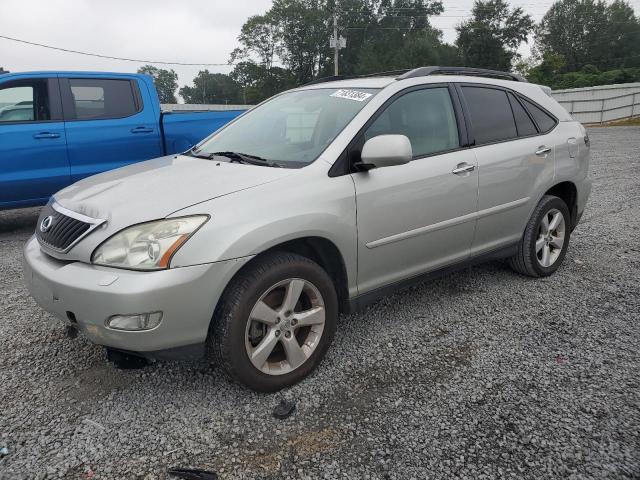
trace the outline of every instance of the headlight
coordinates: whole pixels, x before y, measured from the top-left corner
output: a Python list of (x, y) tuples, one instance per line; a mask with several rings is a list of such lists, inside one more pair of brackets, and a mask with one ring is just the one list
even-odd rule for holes
[(173, 255), (188, 239), (195, 231), (207, 221), (209, 217), (205, 215), (166, 219), (137, 225), (125, 229), (112, 236), (97, 248), (92, 255), (92, 263), (107, 266), (140, 270), (150, 270), (167, 269)]

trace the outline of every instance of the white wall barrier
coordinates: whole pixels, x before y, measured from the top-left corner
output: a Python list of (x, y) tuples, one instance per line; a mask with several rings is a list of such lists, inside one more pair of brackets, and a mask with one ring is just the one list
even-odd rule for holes
[(640, 116), (640, 83), (619, 84), (552, 91), (552, 95), (576, 120), (586, 124), (605, 123), (610, 121)]
[(220, 104), (211, 105), (203, 104), (161, 104), (162, 111), (219, 111), (242, 110), (246, 110), (252, 107), (252, 105), (242, 105)]

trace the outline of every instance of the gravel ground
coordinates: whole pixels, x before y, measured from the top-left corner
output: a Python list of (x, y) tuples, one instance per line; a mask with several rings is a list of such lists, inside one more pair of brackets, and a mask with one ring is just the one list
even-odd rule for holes
[[(513, 274), (503, 263), (486, 264), (389, 297), (363, 313), (344, 317), (326, 360), (311, 378), (280, 394), (257, 394), (228, 383), (219, 370), (200, 363), (160, 363), (135, 371), (116, 370), (105, 361), (104, 351), (82, 338), (66, 339), (64, 326), (37, 308), (22, 286), (20, 248), (34, 228), (38, 209), (0, 212), (0, 442), (10, 452), (0, 459), (1, 478), (167, 478), (167, 466), (190, 466), (216, 470), (222, 479), (263, 478), (640, 478), (640, 181), (640, 127), (592, 129), (594, 188), (582, 224), (576, 229), (564, 266), (551, 278), (534, 280)], [(274, 420), (271, 410), (283, 397), (297, 402), (297, 411), (287, 420)]]

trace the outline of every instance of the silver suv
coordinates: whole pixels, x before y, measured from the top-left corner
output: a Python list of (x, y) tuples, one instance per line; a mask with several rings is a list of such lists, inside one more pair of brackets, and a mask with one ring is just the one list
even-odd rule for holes
[(484, 259), (507, 258), (516, 271), (536, 278), (553, 274), (563, 261), (572, 231), (580, 219), (589, 193), (589, 141), (584, 129), (541, 87), (509, 73), (459, 68), (423, 67), (402, 74), (316, 82), (278, 95), (252, 109), (182, 155), (164, 157), (94, 176), (58, 192), (41, 212), (36, 231), (24, 248), (26, 282), (41, 307), (72, 324), (92, 341), (120, 354), (159, 358), (207, 355), (234, 379), (259, 391), (275, 391), (308, 376), (325, 355), (334, 335), (339, 313), (361, 308), (399, 288)]

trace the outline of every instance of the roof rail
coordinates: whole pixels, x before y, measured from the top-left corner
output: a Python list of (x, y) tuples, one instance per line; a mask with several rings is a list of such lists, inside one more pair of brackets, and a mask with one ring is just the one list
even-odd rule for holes
[(521, 82), (527, 82), (526, 78), (518, 74), (507, 72), (485, 69), (466, 67), (452, 67), (426, 66), (408, 70), (409, 69), (388, 71), (361, 75), (345, 75), (331, 76), (315, 79), (303, 85), (310, 85), (341, 80), (399, 75), (395, 78), (399, 80), (424, 76), (441, 74), (446, 75), (459, 75), (476, 76), (503, 79)]
[(334, 81), (354, 79), (363, 78), (367, 78), (389, 76), (394, 76), (407, 73), (410, 70), (406, 69), (397, 70), (380, 72), (368, 74), (356, 75), (345, 75), (331, 76), (315, 79), (303, 85), (310, 85)]
[(381, 77), (386, 76), (393, 76), (405, 74), (411, 70), (412, 69), (397, 69), (399, 70), (394, 70), (388, 71), (378, 72), (367, 74), (360, 75), (359, 78)]
[(507, 72), (485, 69), (465, 67), (452, 67), (426, 66), (413, 69), (397, 77), (398, 80), (439, 74), (448, 75), (459, 75), (476, 76), (503, 79), (521, 82), (527, 82), (526, 78), (518, 74)]
[(333, 75), (335, 76), (331, 76), (319, 78), (313, 80), (309, 82), (304, 84), (305, 85), (303, 86), (335, 81), (351, 79), (354, 78), (358, 78), (354, 76), (338, 75)]

